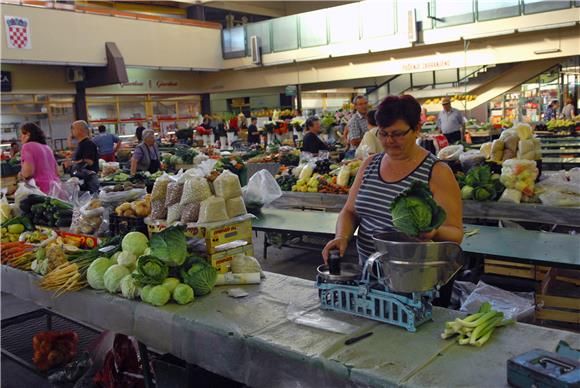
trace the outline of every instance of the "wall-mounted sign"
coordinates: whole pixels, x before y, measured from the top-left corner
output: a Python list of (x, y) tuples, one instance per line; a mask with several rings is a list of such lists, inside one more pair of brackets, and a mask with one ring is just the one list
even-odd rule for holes
[(447, 59), (438, 60), (434, 59), (432, 60), (428, 60), (420, 62), (407, 63), (402, 65), (403, 72), (411, 72), (430, 71), (448, 68), (452, 66), (451, 60)]
[(1, 91), (4, 92), (11, 92), (12, 90), (12, 83), (11, 72), (7, 71), (1, 71), (0, 80), (1, 78)]
[(285, 95), (288, 96), (296, 96), (297, 94), (297, 86), (295, 85), (287, 85), (285, 89)]
[(8, 48), (13, 49), (31, 49), (31, 41), (30, 26), (29, 21), (27, 18), (11, 16), (4, 16), (5, 21), (6, 33), (7, 44)]
[(152, 79), (147, 80), (129, 80), (129, 82), (124, 83), (120, 84), (120, 88), (133, 88), (131, 87), (141, 88), (145, 87), (150, 90), (171, 89), (179, 87), (179, 82), (177, 81), (158, 80)]

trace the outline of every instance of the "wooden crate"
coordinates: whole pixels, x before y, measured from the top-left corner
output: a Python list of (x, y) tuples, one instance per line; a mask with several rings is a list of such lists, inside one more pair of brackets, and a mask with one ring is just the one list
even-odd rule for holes
[(536, 306), (535, 319), (541, 321), (554, 321), (570, 323), (580, 325), (580, 298), (576, 295), (571, 297), (559, 295), (553, 295), (552, 286), (556, 282), (565, 284), (573, 289), (580, 286), (580, 271), (576, 270), (561, 270), (553, 267), (541, 266), (489, 259), (484, 259), (484, 265), (485, 273), (528, 279), (537, 280), (538, 284), (536, 290), (535, 302)]

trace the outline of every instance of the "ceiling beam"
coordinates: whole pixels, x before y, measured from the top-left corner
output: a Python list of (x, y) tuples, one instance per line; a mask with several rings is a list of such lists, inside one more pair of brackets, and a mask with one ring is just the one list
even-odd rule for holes
[(211, 8), (216, 8), (235, 12), (265, 16), (272, 17), (274, 18), (279, 17), (286, 16), (285, 10), (274, 9), (266, 7), (251, 4), (251, 2), (220, 1), (206, 0), (198, 0), (198, 3)]

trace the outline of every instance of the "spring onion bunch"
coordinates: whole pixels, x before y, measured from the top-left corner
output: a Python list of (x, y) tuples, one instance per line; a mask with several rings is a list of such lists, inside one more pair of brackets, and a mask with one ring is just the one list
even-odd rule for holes
[(507, 325), (513, 323), (514, 319), (504, 320), (504, 313), (493, 310), (489, 302), (485, 302), (481, 306), (478, 312), (462, 319), (458, 318), (453, 321), (446, 323), (445, 329), (441, 335), (441, 339), (448, 339), (457, 336), (457, 342), (461, 345), (471, 345), (480, 347), (489, 340), (494, 330), (498, 327)]

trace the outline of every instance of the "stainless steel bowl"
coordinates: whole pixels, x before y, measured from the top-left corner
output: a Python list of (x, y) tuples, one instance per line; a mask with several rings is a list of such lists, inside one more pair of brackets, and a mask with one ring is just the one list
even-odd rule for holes
[(432, 290), (445, 284), (460, 270), (463, 264), (462, 251), (458, 244), (450, 242), (425, 242), (397, 232), (376, 233), (373, 237), (377, 253), (373, 255), (374, 259), (379, 261), (382, 269), (382, 278), (380, 279), (390, 290), (398, 292), (419, 292)]

